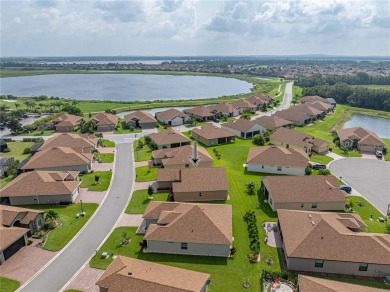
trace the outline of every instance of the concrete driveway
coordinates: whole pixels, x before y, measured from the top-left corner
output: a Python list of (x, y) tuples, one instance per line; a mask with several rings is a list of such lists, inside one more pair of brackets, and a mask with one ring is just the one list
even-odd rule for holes
[(386, 214), (388, 206), (390, 203), (390, 162), (379, 160), (360, 158), (347, 158), (333, 161), (328, 165), (331, 172), (338, 177), (342, 177), (342, 180), (355, 189), (361, 194), (383, 213)]

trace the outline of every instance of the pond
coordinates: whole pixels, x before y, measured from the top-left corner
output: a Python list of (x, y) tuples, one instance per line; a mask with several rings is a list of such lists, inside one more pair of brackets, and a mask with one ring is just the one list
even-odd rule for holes
[(380, 117), (358, 114), (353, 114), (350, 120), (344, 124), (343, 128), (360, 127), (362, 127), (374, 132), (380, 137), (383, 138), (390, 138), (390, 119)]
[(141, 101), (156, 100), (197, 99), (214, 98), (224, 96), (249, 93), (253, 85), (247, 82), (231, 78), (227, 78), (210, 76), (187, 76), (136, 74), (53, 74), (51, 75), (27, 76), (20, 77), (0, 78), (0, 94), (11, 94), (17, 96), (37, 96), (41, 95), (54, 96), (83, 100), (98, 100), (129, 101), (136, 100)]

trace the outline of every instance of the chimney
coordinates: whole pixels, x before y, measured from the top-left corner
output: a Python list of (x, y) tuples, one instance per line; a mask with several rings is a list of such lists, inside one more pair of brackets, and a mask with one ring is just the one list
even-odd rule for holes
[(313, 218), (312, 217), (312, 215), (310, 214), (308, 214), (309, 219)]

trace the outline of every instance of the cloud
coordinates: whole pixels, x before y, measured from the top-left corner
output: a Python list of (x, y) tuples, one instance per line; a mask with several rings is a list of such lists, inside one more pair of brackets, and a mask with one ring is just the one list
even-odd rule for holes
[(182, 0), (162, 0), (157, 3), (158, 7), (162, 10), (160, 11), (167, 12), (172, 12), (176, 10), (182, 5), (184, 1)]
[(135, 22), (143, 20), (143, 1), (110, 1), (99, 1), (95, 2), (94, 7), (96, 9), (100, 12), (104, 20), (108, 22)]

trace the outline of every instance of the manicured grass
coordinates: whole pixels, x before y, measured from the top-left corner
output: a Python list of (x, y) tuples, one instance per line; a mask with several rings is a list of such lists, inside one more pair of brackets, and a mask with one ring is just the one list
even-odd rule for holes
[(143, 190), (138, 190), (134, 192), (133, 193), (129, 204), (126, 209), (125, 213), (130, 214), (143, 214), (145, 211), (150, 201), (163, 201), (167, 201), (168, 199), (169, 193), (157, 193), (153, 194), (153, 198), (154, 199), (150, 200), (149, 197), (147, 190)]
[(24, 133), (21, 135), (26, 136), (49, 136), (54, 134), (56, 132), (53, 130), (47, 130), (41, 131), (35, 130), (37, 131), (34, 131), (30, 133)]
[(3, 277), (0, 277), (0, 292), (11, 292), (15, 291), (20, 287), (20, 283), (18, 281), (11, 279)]
[[(381, 213), (372, 205), (364, 198), (359, 196), (348, 196), (348, 197), (353, 203), (353, 210), (360, 215), (360, 216), (364, 221), (368, 227), (364, 229), (364, 231), (378, 233), (384, 233), (386, 228), (386, 223), (381, 223), (377, 221), (378, 217), (386, 218), (385, 217), (382, 213)], [(361, 207), (356, 203), (361, 202), (365, 206)], [(370, 220), (370, 215), (373, 215), (373, 221)]]
[(156, 180), (157, 168), (155, 168), (147, 166), (136, 167), (136, 182), (143, 182), (154, 181)]
[(332, 159), (334, 158), (321, 154), (312, 154), (310, 158), (310, 161), (316, 162), (318, 163), (327, 164), (335, 159)]
[(7, 152), (1, 153), (1, 157), (14, 157), (15, 162), (17, 160), (21, 161), (31, 155), (29, 154), (23, 154), (24, 149), (26, 148), (30, 148), (35, 144), (32, 142), (23, 142), (19, 141), (17, 142), (9, 142), (7, 143), (8, 147), (10, 150), (10, 152)]
[[(135, 141), (133, 145), (135, 161), (138, 162), (151, 160), (152, 158), (152, 151), (146, 144), (145, 146), (145, 141), (143, 137)], [(144, 144), (143, 148), (139, 150), (137, 150), (138, 141), (141, 140)]]
[(30, 205), (25, 207), (30, 208), (37, 209), (46, 211), (53, 210), (59, 214), (59, 220), (62, 224), (61, 226), (55, 229), (50, 232), (43, 248), (47, 250), (53, 251), (57, 251), (63, 248), (77, 233), (85, 224), (93, 214), (97, 208), (99, 204), (91, 203), (83, 203), (83, 211), (86, 212), (86, 216), (77, 219), (76, 216), (77, 213), (81, 213), (81, 203), (64, 206), (42, 205)]
[(348, 283), (365, 286), (376, 288), (389, 290), (389, 286), (384, 283), (385, 282), (380, 282), (363, 279), (357, 279), (345, 278), (341, 278), (327, 277), (321, 276), (319, 277), (323, 278), (336, 281)]
[(9, 176), (5, 178), (0, 178), (0, 189), (2, 189), (4, 187), (13, 180), (13, 176)]
[[(81, 174), (80, 176), (80, 180), (82, 180), (81, 188), (88, 188), (89, 191), (106, 191), (108, 188), (111, 180), (112, 172), (108, 171), (97, 171), (92, 173), (86, 174)], [(99, 180), (99, 184), (96, 184), (95, 179), (95, 175), (97, 175), (101, 178)]]
[(104, 139), (103, 138), (102, 143), (104, 147), (115, 147), (115, 142), (114, 142), (110, 140)]
[(386, 144), (387, 153), (384, 155), (384, 159), (387, 161), (390, 161), (390, 139), (384, 139), (383, 137), (382, 141)]
[(112, 153), (99, 153), (97, 154), (96, 155), (97, 159), (102, 161), (104, 163), (113, 163), (114, 159), (114, 154)]
[(114, 134), (124, 134), (135, 133), (139, 133), (143, 131), (139, 128), (135, 128), (131, 130), (125, 128), (123, 123), (124, 121), (124, 119), (120, 119), (119, 124), (118, 122), (118, 127), (114, 132)]

